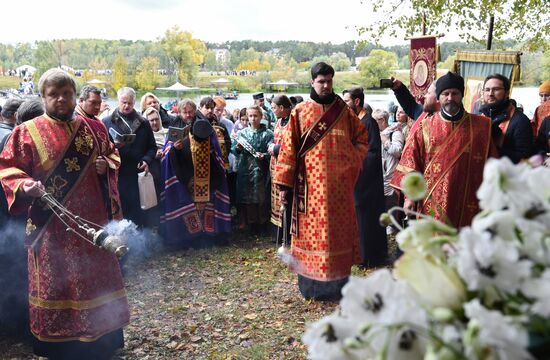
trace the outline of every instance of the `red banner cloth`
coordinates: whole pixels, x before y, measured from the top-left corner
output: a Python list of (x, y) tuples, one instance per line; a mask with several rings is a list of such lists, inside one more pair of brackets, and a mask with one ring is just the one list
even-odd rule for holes
[(436, 74), (436, 37), (423, 37), (419, 38), (412, 38), (411, 41), (409, 59), (410, 57), (410, 91), (419, 103), (423, 103), (425, 94), (435, 78)]

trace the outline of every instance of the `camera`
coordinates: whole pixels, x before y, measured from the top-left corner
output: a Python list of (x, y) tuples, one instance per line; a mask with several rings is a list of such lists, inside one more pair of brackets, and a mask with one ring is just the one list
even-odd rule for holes
[(390, 79), (380, 79), (380, 88), (392, 88), (393, 86), (393, 81)]

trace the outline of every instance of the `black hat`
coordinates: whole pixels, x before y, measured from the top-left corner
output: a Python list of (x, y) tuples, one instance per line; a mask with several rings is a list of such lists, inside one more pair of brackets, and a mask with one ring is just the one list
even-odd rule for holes
[(462, 95), (464, 95), (464, 81), (463, 77), (457, 74), (449, 72), (447, 74), (437, 79), (436, 84), (436, 95), (438, 99), (442, 91), (448, 89), (453, 88), (457, 89), (461, 91)]
[(198, 140), (205, 140), (209, 138), (213, 131), (214, 131), (212, 126), (209, 121), (202, 119), (197, 119), (196, 121), (195, 119), (192, 129), (192, 133), (194, 137)]
[(7, 118), (13, 116), (13, 115), (18, 109), (23, 102), (23, 100), (15, 98), (11, 98), (7, 100), (2, 108), (1, 113), (2, 117)]
[(256, 100), (264, 99), (264, 93), (262, 92), (257, 92), (252, 95), (253, 99)]

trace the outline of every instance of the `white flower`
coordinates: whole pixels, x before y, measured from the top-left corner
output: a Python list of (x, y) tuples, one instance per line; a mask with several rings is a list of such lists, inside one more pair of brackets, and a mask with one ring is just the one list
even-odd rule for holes
[[(382, 269), (374, 272), (366, 278), (352, 277), (342, 290), (343, 297), (340, 303), (342, 315), (355, 321), (358, 325), (359, 330), (364, 329), (362, 337), (377, 354), (385, 350), (390, 354), (389, 358), (415, 359), (424, 347), (423, 337), (415, 332), (419, 329), (426, 329), (428, 324), (426, 311), (419, 304), (417, 295), (414, 291), (406, 282), (394, 279), (388, 269)], [(387, 327), (398, 326), (397, 331), (389, 331)], [(414, 330), (408, 325), (414, 325)], [(387, 336), (392, 336), (388, 341)]]
[(530, 220), (523, 218), (517, 218), (515, 221), (517, 232), (521, 240), (519, 246), (521, 254), (530, 258), (535, 262), (546, 266), (550, 266), (550, 219), (545, 223)]
[(440, 307), (455, 309), (460, 309), (463, 303), (466, 299), (466, 290), (461, 280), (458, 275), (454, 270), (444, 263), (438, 264), (430, 257), (424, 256), (414, 251), (410, 251), (401, 256), (395, 266), (395, 274), (398, 279), (403, 279), (415, 289), (425, 306), (429, 308)]
[(532, 306), (531, 311), (543, 317), (550, 317), (550, 269), (546, 269), (540, 278), (531, 279), (527, 281), (522, 287), (522, 292), (527, 296), (535, 299), (535, 303)]
[(497, 311), (489, 310), (484, 307), (480, 304), (479, 299), (474, 299), (464, 305), (465, 314), (470, 320), (469, 326), (474, 325), (476, 329), (474, 336), (473, 343), (465, 338), (466, 353), (471, 356), (474, 353), (478, 353), (477, 346), (486, 351), (491, 351), (492, 358), (497, 358), (503, 360), (531, 359), (530, 355), (526, 350), (528, 343), (528, 336), (527, 332), (522, 326), (519, 320), (505, 315)]
[(463, 228), (460, 232), (457, 246), (458, 250), (455, 256), (456, 264), (458, 272), (462, 278), (466, 283), (469, 290), (479, 290), (487, 287), (494, 286), (504, 292), (513, 293), (521, 286), (522, 281), (530, 277), (532, 264), (529, 260), (520, 260), (518, 248), (513, 243), (505, 241), (495, 236), (492, 237), (488, 232), (478, 233), (469, 228)]
[(402, 180), (400, 185), (407, 198), (413, 201), (417, 201), (423, 199), (426, 195), (427, 190), (427, 186), (426, 182), (421, 173), (417, 172), (411, 172), (405, 176)]
[(308, 358), (314, 360), (362, 359), (367, 358), (368, 355), (374, 355), (367, 347), (356, 349), (351, 349), (346, 344), (348, 339), (354, 339), (357, 335), (355, 323), (336, 314), (332, 314), (308, 326), (302, 338), (303, 343), (307, 345), (308, 349)]
[(432, 218), (433, 219), (422, 219), (409, 221), (409, 226), (397, 234), (396, 240), (402, 250), (405, 251), (415, 250), (423, 254), (428, 254), (438, 258), (443, 258), (443, 253), (440, 242), (434, 240), (435, 237), (443, 235), (444, 236), (452, 236), (457, 233), (456, 229), (444, 224), (443, 223)]
[(526, 184), (527, 177), (526, 173), (531, 169), (528, 165), (522, 163), (515, 165), (506, 157), (499, 159), (489, 159), (485, 166), (483, 176), (483, 181), (477, 192), (477, 196), (480, 201), (480, 208), (484, 210), (496, 211), (508, 208), (520, 216), (539, 202), (539, 198), (535, 195), (533, 191), (528, 191)]
[(541, 204), (547, 209), (549, 208), (550, 204), (550, 168), (541, 166), (533, 169), (529, 170), (526, 175), (526, 182), (529, 188), (531, 193), (539, 198)]
[(518, 240), (515, 231), (515, 222), (517, 215), (509, 210), (486, 212), (482, 212), (475, 216), (471, 226), (474, 232), (481, 233), (487, 231), (507, 241), (511, 241)]

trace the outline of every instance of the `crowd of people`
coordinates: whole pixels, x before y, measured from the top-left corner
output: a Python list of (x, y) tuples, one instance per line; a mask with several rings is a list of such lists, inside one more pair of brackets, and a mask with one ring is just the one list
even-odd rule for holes
[[(129, 311), (118, 257), (89, 241), (77, 229), (68, 233), (62, 219), (53, 215), (40, 199), (47, 193), (77, 216), (101, 225), (124, 218), (133, 221), (138, 227), (156, 229), (167, 250), (229, 245), (232, 231), (270, 235), (274, 242), (290, 246), (288, 267), (298, 274), (298, 288), (306, 299), (337, 300), (354, 264), (367, 269), (389, 265), (388, 237), (398, 229), (379, 224), (380, 215), (395, 205), (428, 214), (457, 227), (468, 225), (478, 210), (475, 194), (482, 180), (483, 167), (488, 157), (508, 157), (514, 164), (540, 154), (548, 160), (550, 149), (550, 80), (539, 86), (541, 102), (533, 120), (528, 119), (509, 97), (510, 81), (499, 73), (486, 77), (483, 88), (484, 102), (479, 115), (470, 114), (463, 108), (464, 78), (450, 72), (433, 82), (420, 105), (401, 81), (393, 79), (393, 90), (399, 104), (392, 123), (388, 111), (368, 107), (362, 87), (348, 88), (340, 95), (333, 91), (334, 68), (322, 61), (312, 66), (310, 99), (277, 95), (268, 101), (262, 92), (253, 94), (254, 103), (245, 108), (228, 110), (226, 101), (220, 96), (202, 98), (198, 104), (189, 99), (180, 100), (175, 115), (166, 111), (154, 93), (144, 93), (136, 109), (136, 92), (127, 86), (117, 90), (118, 106), (107, 117), (99, 118), (105, 107), (100, 90), (89, 85), (83, 87), (78, 98), (75, 80), (59, 68), (46, 71), (37, 83), (42, 99), (8, 100), (1, 111), (0, 136), (1, 227), (18, 220), (24, 228), (24, 242), (28, 250), (28, 298), (30, 327), (35, 354), (55, 359), (107, 359), (123, 344), (122, 329), (129, 321)], [(426, 199), (419, 202), (402, 196), (401, 179), (413, 170), (424, 174), (428, 188)], [(144, 206), (143, 195), (147, 190), (156, 196), (156, 206)], [(152, 176), (154, 187), (142, 187), (138, 178)]]

